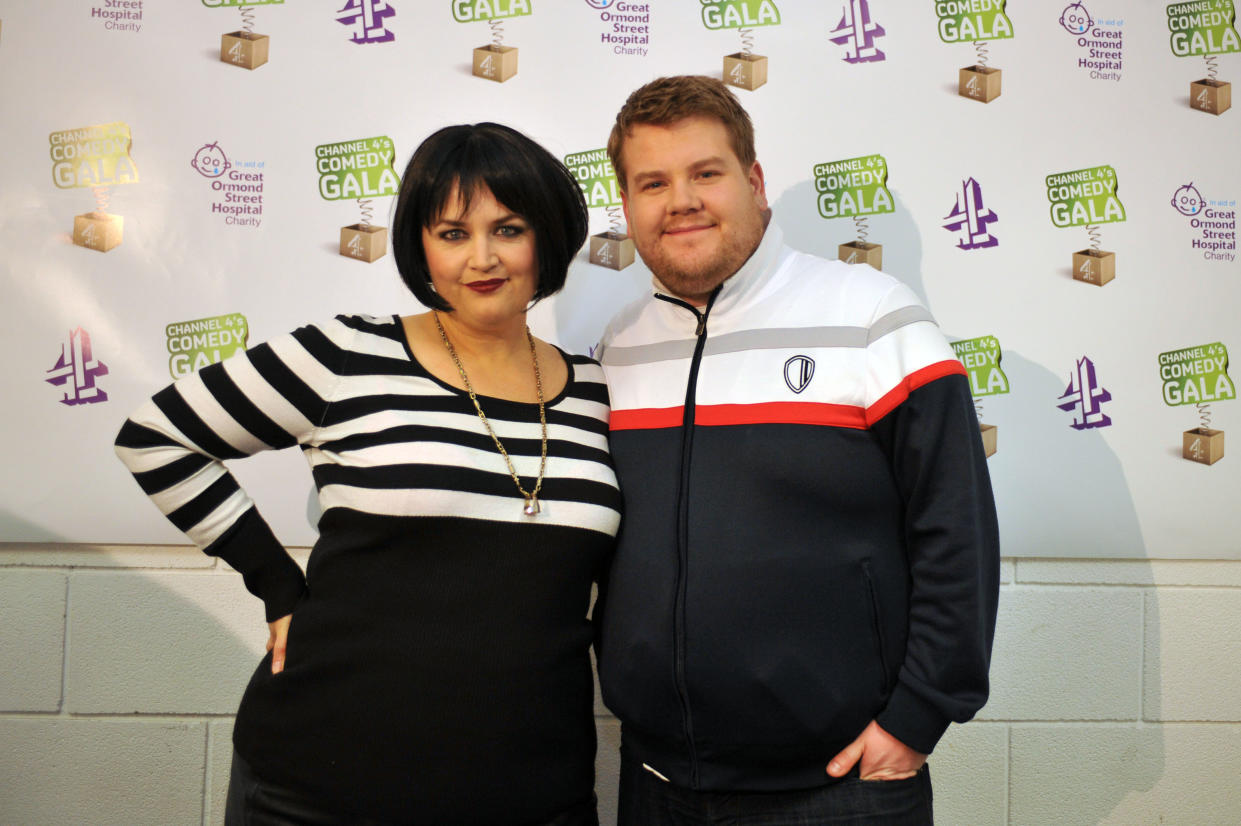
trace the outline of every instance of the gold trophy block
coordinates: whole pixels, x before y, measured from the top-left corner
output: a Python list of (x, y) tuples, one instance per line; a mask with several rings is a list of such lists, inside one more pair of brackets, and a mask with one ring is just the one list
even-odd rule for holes
[(1073, 253), (1073, 279), (1101, 286), (1114, 279), (1115, 275), (1115, 254), (1111, 252), (1091, 249), (1086, 249)]
[(493, 44), (473, 49), (473, 75), (503, 83), (516, 74), (518, 67), (518, 48), (508, 46), (498, 46)]
[(362, 224), (356, 224), (341, 228), (339, 249), (340, 255), (369, 263), (379, 259), (385, 255), (388, 241), (388, 228), (375, 226), (366, 226)]
[(73, 244), (104, 253), (121, 244), (123, 231), (123, 216), (97, 212), (92, 212), (75, 216), (72, 238)]
[(959, 69), (958, 92), (960, 96), (985, 103), (989, 103), (1001, 94), (1001, 85), (1002, 73), (1000, 69), (977, 65)]
[(1185, 431), (1183, 435), (1183, 450), (1182, 455), (1185, 459), (1210, 465), (1222, 458), (1224, 454), (1224, 431), (1201, 427)]
[(1215, 115), (1219, 115), (1231, 107), (1231, 86), (1230, 82), (1207, 79), (1203, 79), (1191, 83), (1190, 102), (1193, 108)]
[(632, 264), (635, 259), (635, 246), (633, 240), (627, 235), (609, 232), (590, 236), (589, 259), (590, 263), (616, 270), (621, 270)]
[(998, 430), (996, 426), (980, 423), (980, 432), (982, 443), (984, 447), (985, 456), (989, 457), (995, 454), (997, 450), (997, 442)]
[(882, 267), (882, 245), (858, 241), (838, 245), (838, 259), (847, 263), (862, 263), (867, 264), (880, 271)]
[(757, 89), (766, 83), (768, 78), (768, 58), (764, 56), (742, 53), (737, 53), (723, 57), (723, 79), (726, 84), (749, 90)]
[(242, 31), (237, 31), (221, 35), (220, 58), (222, 62), (252, 70), (268, 62), (269, 36)]

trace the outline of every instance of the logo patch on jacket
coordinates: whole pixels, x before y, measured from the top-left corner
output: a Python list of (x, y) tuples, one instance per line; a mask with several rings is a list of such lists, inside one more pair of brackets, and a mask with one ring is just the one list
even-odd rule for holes
[(788, 359), (784, 365), (784, 378), (787, 385), (793, 392), (799, 394), (809, 385), (814, 373), (815, 363), (809, 356), (797, 355)]

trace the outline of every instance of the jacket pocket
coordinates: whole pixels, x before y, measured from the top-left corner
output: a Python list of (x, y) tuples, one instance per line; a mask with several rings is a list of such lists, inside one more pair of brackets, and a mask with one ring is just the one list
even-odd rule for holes
[(865, 581), (869, 600), (873, 633), (882, 676), (882, 685), (885, 696), (891, 689), (891, 680), (882, 623), (882, 613), (868, 561), (862, 560), (862, 571)]

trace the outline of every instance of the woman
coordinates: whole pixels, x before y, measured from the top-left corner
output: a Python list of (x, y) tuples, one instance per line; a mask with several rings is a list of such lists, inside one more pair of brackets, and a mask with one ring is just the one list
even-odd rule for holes
[[(502, 125), (484, 124), (441, 129), (418, 147), (405, 172), (394, 221), (394, 255), (403, 280), (430, 312), (401, 318), (349, 316), (305, 327), (164, 388), (125, 424), (117, 440), (118, 453), (162, 510), (207, 552), (227, 560), (264, 604), (271, 631), (268, 652), (245, 691), (234, 729), (235, 756), (227, 806), (229, 823), (597, 824), (593, 792), (594, 731), (587, 612), (591, 586), (610, 552), (619, 521), (619, 497), (607, 450), (607, 395), (599, 365), (532, 338), (525, 324), (527, 307), (560, 289), (588, 225), (582, 193), (565, 168), (532, 140)], [(305, 579), (221, 463), (223, 459), (299, 444), (312, 468), (323, 513)]]

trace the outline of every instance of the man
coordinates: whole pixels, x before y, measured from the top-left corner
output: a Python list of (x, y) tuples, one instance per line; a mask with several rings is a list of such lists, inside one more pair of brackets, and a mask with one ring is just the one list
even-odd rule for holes
[(603, 699), (622, 721), (621, 824), (784, 822), (931, 823), (931, 791), (925, 760), (951, 721), (966, 721), (984, 704), (998, 590), (998, 536), (988, 473), (965, 373), (928, 313), (908, 287), (868, 266), (821, 259), (787, 248), (770, 216), (748, 116), (722, 82), (702, 76), (658, 79), (634, 92), (619, 113), (608, 146), (637, 250), (655, 277), (654, 292), (616, 315), (603, 339), (601, 354), (612, 397), (611, 444), (625, 502), (620, 542), (603, 597), (599, 655)]

